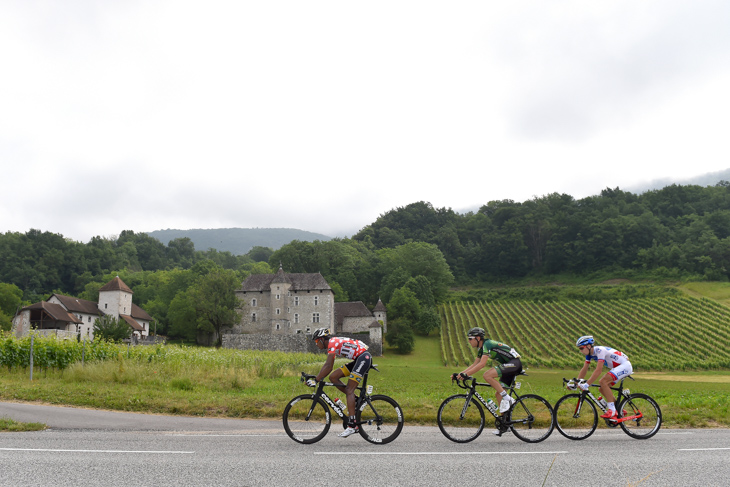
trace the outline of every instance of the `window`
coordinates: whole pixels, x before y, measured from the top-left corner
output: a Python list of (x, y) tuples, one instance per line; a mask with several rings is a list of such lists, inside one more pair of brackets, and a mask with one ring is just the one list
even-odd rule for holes
[(252, 313), (252, 322), (256, 322), (257, 317), (256, 313)]
[(318, 296), (315, 296), (314, 299), (314, 305), (317, 306), (319, 301)]
[(299, 314), (294, 314), (294, 323), (299, 323)]
[(105, 304), (105, 309), (109, 308), (108, 307), (108, 305), (106, 302)]
[(313, 313), (312, 316), (312, 322), (315, 323), (319, 323), (320, 321), (320, 317), (319, 313)]
[(276, 315), (279, 315), (280, 313), (280, 308), (276, 308), (276, 312), (275, 310)]
[(251, 306), (253, 307), (257, 307), (257, 299), (255, 298), (251, 300)]
[(276, 324), (276, 330), (280, 330), (280, 324)]
[(279, 300), (280, 298), (280, 294), (276, 294), (276, 299)]
[(91, 316), (88, 316), (87, 322), (91, 322)]
[(290, 307), (287, 307), (287, 314), (289, 314), (291, 312)]
[(294, 304), (295, 306), (299, 306), (299, 298), (297, 295), (294, 299)]

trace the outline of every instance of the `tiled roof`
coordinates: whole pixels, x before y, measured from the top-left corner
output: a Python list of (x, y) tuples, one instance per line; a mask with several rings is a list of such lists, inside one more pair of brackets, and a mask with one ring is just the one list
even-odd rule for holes
[(335, 303), (334, 311), (335, 323), (335, 329), (341, 329), (345, 318), (348, 317), (372, 317), (372, 314), (362, 301), (355, 302), (343, 302)]
[(331, 290), (331, 287), (320, 273), (285, 273), (281, 270), (275, 274), (255, 274), (248, 277), (242, 282), (241, 291), (249, 292), (256, 291), (270, 291), (271, 284), (278, 283), (291, 283), (291, 291), (322, 290)]
[(133, 294), (133, 291), (117, 276), (109, 282), (98, 290), (101, 292), (106, 291), (121, 291), (131, 293)]
[(150, 316), (147, 312), (138, 306), (136, 304), (132, 303), (132, 309), (131, 316), (137, 319), (139, 319), (147, 321), (154, 321), (154, 318)]
[(375, 313), (375, 311), (379, 311), (386, 312), (387, 311), (385, 306), (380, 299), (379, 299), (376, 305), (373, 310)]
[(41, 302), (33, 304), (22, 309), (27, 310), (41, 309), (54, 320), (58, 321), (76, 323), (83, 323), (80, 319), (74, 315), (66, 311), (62, 305), (42, 301)]
[(143, 331), (144, 329), (132, 316), (126, 315), (120, 315), (120, 319), (121, 318), (133, 328), (134, 330), (139, 331)]
[(75, 298), (58, 294), (54, 294), (54, 296), (71, 312), (83, 313), (95, 315), (101, 315), (97, 303), (87, 300)]

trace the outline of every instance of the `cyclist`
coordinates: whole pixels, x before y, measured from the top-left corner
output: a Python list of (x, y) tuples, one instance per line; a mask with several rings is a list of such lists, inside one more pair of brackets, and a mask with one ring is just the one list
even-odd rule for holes
[[(356, 398), (354, 393), (357, 386), (362, 382), (364, 375), (372, 367), (372, 355), (367, 351), (369, 346), (358, 340), (339, 337), (332, 337), (328, 328), (318, 328), (313, 334), (312, 338), (319, 349), (327, 349), (327, 358), (316, 378), (307, 380), (306, 384), (311, 387), (315, 387), (317, 382), (321, 381), (332, 371), (336, 356), (352, 359), (352, 361), (332, 372), (329, 379), (338, 389), (346, 394), (348, 414), (348, 427), (337, 436), (346, 437), (358, 432), (359, 427), (355, 423)], [(346, 386), (340, 379), (344, 377), (348, 379)]]
[[(614, 420), (618, 417), (615, 405), (615, 397), (610, 387), (614, 385), (618, 379), (631, 375), (633, 371), (629, 358), (623, 353), (610, 347), (594, 345), (595, 341), (593, 336), (582, 336), (577, 340), (576, 345), (585, 356), (585, 362), (578, 375), (579, 382), (577, 387), (586, 392), (592, 383), (596, 381), (606, 364), (610, 369), (599, 381), (600, 391), (606, 400), (608, 411), (600, 417), (605, 419)], [(587, 373), (591, 360), (596, 360), (597, 366), (587, 381), (583, 379)], [(576, 385), (572, 379), (566, 386), (575, 391)]]
[(488, 357), (499, 363), (495, 366), (486, 371), (483, 376), (485, 380), (496, 392), (496, 397), (500, 413), (505, 413), (515, 401), (506, 392), (500, 383), (511, 384), (514, 379), (522, 370), (522, 365), (519, 354), (511, 346), (489, 339), (485, 339), (485, 332), (483, 328), (475, 327), (468, 331), (467, 336), (470, 346), (478, 349), (477, 356), (473, 364), (460, 373), (451, 375), (452, 380), (465, 378), (467, 376), (472, 376), (486, 365)]

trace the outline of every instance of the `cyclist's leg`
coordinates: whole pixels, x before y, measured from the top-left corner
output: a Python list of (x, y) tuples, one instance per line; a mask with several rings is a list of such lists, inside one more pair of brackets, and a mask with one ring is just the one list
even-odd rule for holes
[(336, 388), (342, 392), (346, 392), (346, 384), (342, 382), (341, 378), (345, 377), (346, 378), (350, 376), (350, 372), (355, 364), (355, 360), (346, 364), (332, 372), (329, 377), (330, 380)]
[(356, 358), (351, 369), (346, 389), (348, 409), (352, 417), (354, 415), (356, 406), (354, 393), (356, 389), (363, 381), (364, 376), (367, 374), (372, 365), (372, 355), (366, 351)]

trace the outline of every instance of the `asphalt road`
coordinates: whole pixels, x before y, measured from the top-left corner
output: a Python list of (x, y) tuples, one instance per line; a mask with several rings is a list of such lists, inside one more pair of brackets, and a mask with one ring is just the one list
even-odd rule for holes
[(730, 486), (730, 429), (662, 430), (650, 440), (632, 440), (620, 430), (599, 430), (591, 438), (576, 442), (564, 438), (557, 432), (540, 444), (526, 444), (509, 433), (498, 439), (487, 432), (470, 444), (455, 444), (443, 437), (437, 427), (406, 426), (401, 436), (389, 445), (371, 445), (358, 436), (338, 438), (334, 426), (327, 437), (315, 445), (299, 445), (286, 436), (280, 421), (244, 420), (150, 415), (0, 402), (0, 416), (20, 421), (46, 423), (51, 429), (42, 432), (0, 433), (0, 486), (257, 486), (266, 485), (289, 486), (448, 486), (453, 485), (544, 486), (593, 485), (616, 486)]

